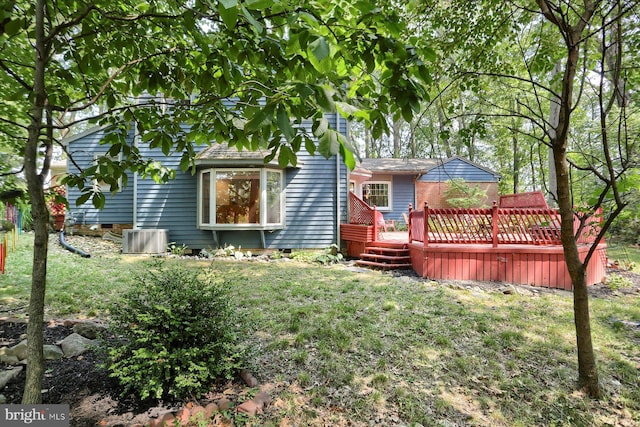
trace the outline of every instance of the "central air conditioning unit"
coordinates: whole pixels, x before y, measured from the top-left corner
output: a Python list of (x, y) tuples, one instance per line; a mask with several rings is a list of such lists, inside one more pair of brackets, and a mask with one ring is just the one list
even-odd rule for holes
[(127, 229), (123, 231), (123, 236), (122, 240), (123, 244), (123, 253), (128, 254), (161, 254), (167, 252), (168, 238), (168, 230), (164, 229)]

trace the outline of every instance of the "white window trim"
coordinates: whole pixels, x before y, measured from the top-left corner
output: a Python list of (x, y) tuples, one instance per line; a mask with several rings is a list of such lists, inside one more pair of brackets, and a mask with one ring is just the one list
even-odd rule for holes
[(389, 212), (393, 211), (393, 188), (392, 181), (379, 180), (377, 181), (367, 181), (362, 183), (360, 190), (361, 194), (361, 199), (362, 197), (364, 201), (364, 189), (366, 185), (375, 184), (386, 184), (388, 187), (388, 200), (389, 206), (376, 206), (376, 210), (383, 212)]
[[(206, 168), (198, 171), (197, 202), (197, 224), (199, 229), (208, 230), (275, 230), (285, 228), (286, 204), (284, 174), (283, 170), (271, 168), (260, 168), (260, 224), (216, 224), (216, 176), (217, 172), (241, 172), (246, 171), (255, 172), (257, 168)], [(275, 172), (279, 174), (280, 178), (280, 222), (276, 223), (267, 223), (267, 189), (266, 185), (267, 179), (267, 172)], [(202, 182), (204, 174), (210, 171), (210, 201), (209, 206), (210, 210), (209, 215), (211, 222), (207, 224), (202, 223)]]

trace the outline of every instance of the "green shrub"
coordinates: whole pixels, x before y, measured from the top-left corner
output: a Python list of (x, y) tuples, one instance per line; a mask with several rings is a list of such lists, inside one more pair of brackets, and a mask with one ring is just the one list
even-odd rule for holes
[(229, 285), (216, 280), (211, 271), (194, 271), (172, 264), (170, 268), (160, 263), (138, 277), (135, 286), (112, 307), (112, 329), (118, 340), (108, 348), (107, 365), (111, 376), (118, 379), (125, 392), (134, 391), (143, 399), (169, 397), (181, 398), (197, 396), (207, 391), (216, 379), (231, 379), (242, 366), (246, 358), (246, 351), (238, 342), (244, 327), (232, 304), (229, 294)]
[(298, 261), (310, 263), (319, 263), (325, 265), (330, 265), (340, 263), (344, 258), (343, 254), (340, 252), (340, 248), (336, 244), (332, 244), (320, 251), (316, 250), (304, 250), (292, 252), (290, 258)]
[(632, 286), (632, 282), (629, 278), (622, 276), (618, 274), (612, 274), (607, 277), (606, 283), (609, 288), (616, 290), (624, 288), (628, 288)]
[(180, 246), (177, 245), (176, 242), (170, 242), (167, 247), (167, 251), (172, 255), (181, 256), (179, 257), (186, 255), (188, 248), (187, 244), (183, 244)]

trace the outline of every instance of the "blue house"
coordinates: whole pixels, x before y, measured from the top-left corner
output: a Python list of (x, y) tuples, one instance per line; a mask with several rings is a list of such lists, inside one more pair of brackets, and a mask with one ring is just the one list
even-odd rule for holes
[(415, 209), (422, 210), (425, 201), (433, 208), (451, 207), (447, 202), (446, 192), (449, 180), (462, 179), (469, 185), (478, 185), (487, 195), (481, 203), (482, 206), (491, 206), (492, 202), (498, 200), (498, 185), (500, 175), (491, 170), (458, 156), (447, 159), (399, 159), (389, 158), (363, 159), (350, 176), (350, 187), (353, 192), (384, 215), (385, 220), (403, 221), (402, 213), (407, 213), (409, 204), (412, 204)]
[[(128, 136), (130, 144), (136, 143), (143, 157), (156, 159), (176, 171), (176, 178), (164, 186), (136, 175), (128, 178), (128, 185), (115, 194), (110, 194), (108, 188), (103, 189), (107, 200), (104, 209), (95, 209), (90, 201), (80, 206), (74, 205), (80, 194), (76, 188), (69, 188), (68, 196), (70, 207), (69, 217), (73, 219), (75, 229), (93, 229), (103, 233), (110, 230), (118, 232), (124, 230), (124, 252), (164, 252), (167, 241), (186, 246), (194, 251), (231, 245), (245, 249), (259, 248), (285, 250), (304, 248), (324, 248), (340, 241), (340, 224), (347, 220), (348, 172), (341, 158), (335, 156), (328, 159), (299, 152), (297, 167), (280, 168), (276, 163), (264, 164), (265, 152), (238, 151), (219, 143), (205, 148), (196, 157), (197, 170), (195, 174), (182, 172), (179, 167), (181, 152), (165, 156), (160, 149), (152, 149), (143, 141), (134, 141), (134, 131)], [(107, 130), (103, 128), (95, 128), (69, 138), (65, 142), (68, 152), (75, 161), (68, 163), (68, 173), (78, 172), (76, 164), (83, 168), (92, 165), (98, 157), (105, 155), (110, 146), (99, 144)], [(332, 127), (346, 134), (346, 123), (334, 114), (328, 118)], [(149, 251), (148, 240), (160, 242)]]

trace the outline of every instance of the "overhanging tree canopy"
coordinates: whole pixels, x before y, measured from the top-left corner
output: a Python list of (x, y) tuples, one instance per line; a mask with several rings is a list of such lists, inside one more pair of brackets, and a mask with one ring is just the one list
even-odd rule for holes
[[(340, 153), (349, 165), (354, 164), (346, 138), (328, 127), (322, 113), (335, 112), (366, 121), (378, 134), (387, 130), (383, 114), (397, 114), (410, 119), (426, 92), (419, 81), (428, 77), (428, 69), (411, 46), (398, 40), (404, 27), (392, 8), (383, 10), (371, 0), (347, 2), (257, 0), (241, 1), (235, 0), (180, 2), (171, 0), (157, 1), (103, 0), (97, 1), (15, 0), (4, 4), (0, 12), (0, 86), (6, 99), (15, 103), (15, 109), (0, 109), (0, 131), (17, 152), (24, 153), (24, 168), (32, 204), (35, 232), (32, 289), (29, 311), (29, 358), (24, 403), (39, 403), (43, 370), (41, 322), (43, 318), (46, 270), (48, 216), (42, 186), (53, 152), (61, 134), (75, 124), (94, 123), (111, 126), (106, 140), (110, 156), (121, 155), (122, 161), (105, 160), (67, 181), (85, 191), (84, 201), (91, 197), (98, 207), (105, 199), (88, 184), (97, 179), (115, 185), (127, 169), (165, 181), (171, 174), (148, 159), (141, 158), (135, 146), (127, 145), (124, 137), (134, 126), (143, 141), (166, 152), (183, 152), (182, 169), (189, 169), (197, 144), (228, 143), (245, 149), (268, 148), (282, 165), (297, 162), (295, 153), (302, 149), (327, 156)], [(298, 125), (304, 119), (313, 119), (313, 132), (319, 140), (317, 147)]]

